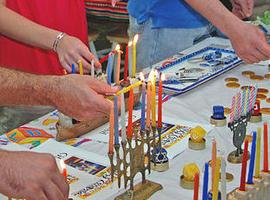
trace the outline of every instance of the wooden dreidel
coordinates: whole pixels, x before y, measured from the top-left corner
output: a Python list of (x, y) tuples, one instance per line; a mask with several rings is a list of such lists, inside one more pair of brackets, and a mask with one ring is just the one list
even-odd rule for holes
[(151, 169), (155, 171), (162, 172), (167, 171), (169, 168), (169, 160), (167, 156), (167, 152), (166, 149), (158, 147), (157, 147), (153, 149), (152, 154), (151, 165)]
[(185, 165), (183, 169), (183, 173), (180, 177), (180, 186), (185, 189), (192, 190), (194, 189), (194, 180), (195, 174), (200, 173), (198, 166), (194, 163), (190, 163), (190, 164)]
[(188, 144), (189, 144), (189, 148), (193, 150), (202, 150), (206, 148), (206, 141), (204, 137), (206, 135), (206, 131), (200, 126), (196, 126), (196, 127), (191, 129), (190, 132), (190, 136)]
[(213, 114), (210, 119), (210, 123), (215, 126), (220, 127), (226, 126), (227, 122), (226, 118), (224, 114), (224, 107), (222, 106), (213, 106)]
[(250, 122), (253, 123), (257, 123), (262, 121), (262, 115), (260, 111), (260, 102), (258, 101), (256, 101), (254, 105), (254, 108), (250, 118)]

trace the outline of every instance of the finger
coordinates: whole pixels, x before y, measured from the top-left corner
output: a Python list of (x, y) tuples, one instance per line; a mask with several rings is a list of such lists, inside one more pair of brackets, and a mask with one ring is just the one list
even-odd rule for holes
[(48, 200), (66, 200), (66, 199), (57, 186), (52, 182), (48, 182), (46, 183), (45, 192), (46, 196)]
[(41, 200), (51, 200), (47, 198), (44, 192), (40, 191), (38, 192), (27, 194), (30, 196), (28, 197), (23, 197), (27, 200), (38, 200), (36, 199)]
[(83, 57), (90, 63), (92, 62), (93, 59), (95, 63), (95, 68), (101, 68), (102, 66), (98, 60), (87, 48), (82, 48), (84, 49), (80, 49), (80, 52)]
[(68, 61), (64, 60), (63, 64), (62, 65), (63, 68), (69, 73), (71, 73), (72, 69), (71, 70), (71, 66)]
[(260, 61), (262, 61), (267, 60), (267, 56), (262, 53), (257, 49), (256, 48), (253, 52), (253, 56), (255, 57)]
[(63, 194), (65, 198), (68, 198), (69, 192), (69, 186), (67, 182), (65, 181), (63, 176), (59, 173), (58, 173), (56, 174), (52, 177), (52, 179), (53, 181), (60, 190), (62, 194)]
[(78, 61), (81, 61), (82, 63), (83, 68), (84, 72), (84, 74), (86, 74), (90, 72), (91, 64), (90, 66), (90, 62), (89, 64), (88, 61), (84, 59), (84, 58), (79, 55), (73, 60), (76, 60), (78, 71), (81, 70), (79, 68)]
[(266, 56), (267, 60), (268, 59), (270, 58), (270, 45), (267, 44), (267, 42), (262, 43), (264, 44), (258, 46), (257, 49)]
[(87, 77), (91, 79), (91, 84), (88, 85), (96, 92), (100, 94), (106, 95), (110, 95), (114, 94), (119, 90), (118, 87), (112, 87), (104, 82), (94, 79), (90, 77)]

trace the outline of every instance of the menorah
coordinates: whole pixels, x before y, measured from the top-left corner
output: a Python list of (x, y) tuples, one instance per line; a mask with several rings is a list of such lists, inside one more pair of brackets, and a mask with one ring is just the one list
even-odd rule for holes
[[(151, 156), (155, 157), (155, 142), (155, 132), (148, 129), (145, 131), (140, 131), (139, 129), (135, 129), (134, 132), (135, 133), (134, 138), (129, 138), (125, 141), (114, 145), (115, 153), (108, 153), (110, 161), (111, 167), (111, 176), (112, 182), (116, 173), (118, 181), (118, 187), (121, 187), (122, 178), (123, 176), (125, 190), (129, 182), (130, 189), (125, 192), (114, 199), (121, 200), (142, 200), (147, 199), (153, 194), (163, 188), (160, 184), (150, 181), (146, 179), (146, 172), (151, 173)], [(135, 177), (139, 172), (142, 176), (142, 182), (134, 186), (134, 181)], [(114, 160), (116, 162), (114, 165)]]
[(235, 96), (233, 97), (232, 102), (230, 116), (230, 120), (228, 124), (228, 126), (233, 133), (233, 143), (236, 148), (236, 150), (232, 152), (228, 155), (228, 161), (232, 163), (241, 163), (242, 161), (243, 150), (242, 149), (242, 145), (246, 137), (247, 126), (250, 119), (254, 110), (254, 106), (256, 99), (257, 91), (257, 87), (249, 86), (247, 86), (243, 88), (241, 94), (240, 92)]

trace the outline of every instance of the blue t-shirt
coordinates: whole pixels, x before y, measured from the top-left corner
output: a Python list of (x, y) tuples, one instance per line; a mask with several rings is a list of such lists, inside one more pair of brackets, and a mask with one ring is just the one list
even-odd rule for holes
[(150, 19), (152, 20), (153, 28), (196, 28), (204, 26), (209, 23), (209, 22), (192, 8), (183, 0), (129, 0), (128, 7), (129, 14), (133, 17), (136, 18), (138, 23), (140, 24)]

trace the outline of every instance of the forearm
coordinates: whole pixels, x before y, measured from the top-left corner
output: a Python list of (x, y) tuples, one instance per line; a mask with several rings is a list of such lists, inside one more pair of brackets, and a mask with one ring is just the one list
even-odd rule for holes
[(45, 49), (52, 49), (53, 43), (57, 36), (60, 32), (40, 25), (34, 22), (33, 22), (11, 10), (4, 5), (3, 1), (0, 0), (0, 34), (2, 34), (6, 36), (11, 38), (29, 45)]
[(218, 0), (184, 0), (192, 7), (203, 16), (206, 18), (221, 31), (226, 35), (229, 37), (236, 31), (237, 31), (238, 26), (243, 23), (243, 22), (224, 7), (222, 3)]
[(11, 105), (49, 105), (54, 106), (54, 100), (57, 95), (57, 88), (59, 85), (59, 78), (55, 76), (48, 76), (34, 75), (21, 72), (0, 67), (0, 105), (6, 105), (4, 106)]

